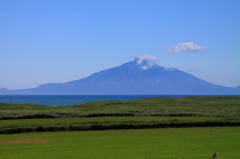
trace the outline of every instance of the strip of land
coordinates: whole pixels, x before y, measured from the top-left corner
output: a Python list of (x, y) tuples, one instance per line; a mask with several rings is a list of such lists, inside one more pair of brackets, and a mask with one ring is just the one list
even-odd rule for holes
[(77, 105), (53, 107), (40, 105), (24, 104), (12, 104), (0, 103), (0, 133), (5, 134), (35, 132), (60, 131), (81, 131), (92, 130), (127, 129), (163, 128), (170, 127), (203, 127), (226, 126), (240, 126), (240, 97), (190, 97), (161, 97), (127, 101), (100, 101)]

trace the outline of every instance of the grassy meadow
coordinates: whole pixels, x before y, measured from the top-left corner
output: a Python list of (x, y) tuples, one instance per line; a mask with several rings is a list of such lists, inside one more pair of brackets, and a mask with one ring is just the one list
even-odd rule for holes
[(29, 159), (56, 158), (63, 159), (67, 158), (104, 159), (142, 159), (146, 158), (155, 159), (209, 159), (215, 151), (218, 153), (217, 159), (227, 159), (240, 158), (239, 148), (240, 149), (240, 127), (215, 127), (213, 128), (174, 128), (152, 129), (109, 130), (97, 131), (82, 131), (56, 132), (34, 133), (28, 133), (9, 135), (0, 135), (0, 157), (3, 159), (11, 159), (20, 158)]
[(240, 97), (190, 97), (166, 97), (152, 98), (128, 101), (100, 101), (77, 105), (53, 107), (40, 105), (24, 104), (12, 104), (0, 103), (0, 158), (37, 158), (94, 158), (117, 159), (121, 158), (138, 159), (208, 159), (216, 152), (218, 153), (218, 159), (225, 159), (240, 158), (239, 150), (240, 146)]
[(0, 103), (0, 119), (18, 119), (41, 118), (77, 118), (88, 117), (111, 116), (192, 116), (225, 117), (239, 117), (240, 113), (240, 97), (210, 97), (212, 96), (194, 97), (190, 96), (188, 97), (162, 97), (141, 99), (137, 100), (125, 101), (101, 101), (91, 102), (84, 104), (69, 106), (63, 106), (53, 107), (40, 105), (26, 104), (12, 104)]
[(0, 103), (0, 134), (22, 133), (31, 132), (69, 131), (98, 130), (125, 129), (163, 128), (170, 127), (202, 127), (225, 126), (240, 126), (240, 97), (190, 97), (167, 97), (151, 98), (127, 101), (103, 101), (91, 102), (84, 104), (69, 106), (52, 107), (48, 106), (27, 104), (12, 104)]

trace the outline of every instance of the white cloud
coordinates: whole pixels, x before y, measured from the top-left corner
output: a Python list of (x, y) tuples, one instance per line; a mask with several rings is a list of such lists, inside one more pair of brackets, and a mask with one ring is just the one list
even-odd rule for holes
[(145, 61), (149, 62), (154, 63), (157, 59), (158, 58), (151, 55), (143, 54), (142, 55), (138, 55), (137, 57), (138, 59), (137, 63), (140, 64), (144, 61)]
[(143, 70), (146, 70), (152, 67), (152, 66), (155, 62), (157, 59), (158, 58), (151, 55), (144, 54), (142, 55), (138, 55), (137, 57), (138, 59), (137, 64), (141, 65), (142, 64), (144, 63), (142, 62), (145, 62), (143, 67), (142, 65), (141, 67)]
[(143, 70), (147, 70), (148, 68), (148, 66), (141, 66), (141, 67)]
[(173, 53), (188, 52), (192, 53), (197, 52), (205, 52), (207, 51), (207, 47), (205, 46), (201, 46), (197, 45), (192, 42), (188, 42), (184, 43), (181, 43), (176, 45), (172, 45), (166, 46), (166, 52), (169, 53)]

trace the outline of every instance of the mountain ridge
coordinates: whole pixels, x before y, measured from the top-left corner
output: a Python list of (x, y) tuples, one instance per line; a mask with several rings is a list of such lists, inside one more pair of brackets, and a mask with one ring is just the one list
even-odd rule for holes
[(147, 95), (145, 94), (154, 95), (222, 95), (236, 95), (240, 94), (240, 86), (235, 88), (222, 86), (213, 84), (198, 78), (190, 74), (184, 72), (180, 70), (173, 68), (165, 68), (158, 65), (151, 60), (147, 60), (136, 58), (135, 60), (122, 64), (122, 65), (97, 72), (87, 77), (80, 79), (64, 83), (50, 83), (39, 86), (35, 88), (19, 90), (12, 90), (0, 89), (0, 95), (6, 95), (11, 94), (20, 95), (24, 94), (29, 95), (93, 95)]

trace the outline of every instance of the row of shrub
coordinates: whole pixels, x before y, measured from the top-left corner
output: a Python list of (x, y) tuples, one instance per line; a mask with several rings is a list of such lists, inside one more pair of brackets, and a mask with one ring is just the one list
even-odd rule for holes
[(20, 113), (22, 112), (14, 113), (0, 113), (0, 120), (15, 119), (24, 119), (43, 118), (76, 118), (95, 117), (114, 116), (187, 116), (195, 116), (215, 117), (227, 117), (220, 114), (210, 115), (204, 115), (199, 113), (195, 113), (177, 112), (170, 112), (166, 113), (156, 112), (141, 113), (137, 112), (138, 113), (132, 112), (81, 112), (77, 113), (71, 112), (55, 112), (51, 111), (51, 112), (29, 113)]
[(42, 132), (63, 131), (78, 131), (99, 130), (104, 130), (125, 129), (139, 129), (160, 128), (170, 128), (191, 127), (208, 127), (229, 126), (240, 126), (240, 122), (228, 121), (204, 121), (202, 122), (166, 122), (150, 123), (152, 122), (144, 123), (133, 123), (135, 122), (129, 123), (85, 123), (77, 125), (59, 125), (39, 126), (18, 127), (16, 127), (4, 128), (0, 129), (0, 134), (14, 134), (19, 133), (38, 132)]
[(79, 118), (92, 117), (96, 117), (113, 116), (134, 116), (134, 113), (130, 113), (126, 112), (126, 113), (109, 112), (89, 113), (72, 113), (54, 112), (43, 112), (41, 113), (32, 114), (30, 113), (21, 113), (1, 114), (0, 119), (0, 120), (15, 119), (25, 119), (42, 118)]

